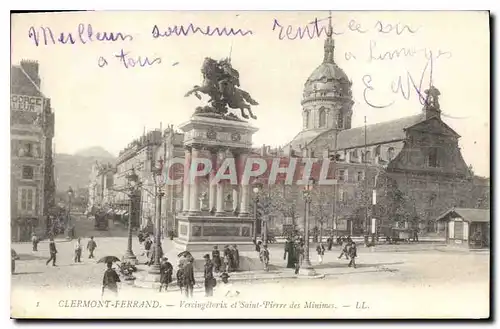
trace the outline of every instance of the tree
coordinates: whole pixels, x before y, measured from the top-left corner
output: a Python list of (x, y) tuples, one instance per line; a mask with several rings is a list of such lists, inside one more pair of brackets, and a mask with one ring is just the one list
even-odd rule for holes
[(320, 188), (322, 187), (317, 187), (317, 189), (313, 191), (313, 196), (311, 204), (311, 211), (310, 215), (317, 220), (320, 226), (319, 231), (319, 241), (322, 241), (324, 225), (328, 220), (328, 219), (332, 217), (332, 213), (331, 198), (325, 189)]

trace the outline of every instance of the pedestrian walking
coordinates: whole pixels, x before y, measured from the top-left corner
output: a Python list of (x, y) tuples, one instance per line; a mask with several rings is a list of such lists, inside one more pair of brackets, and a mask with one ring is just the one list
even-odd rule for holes
[(224, 271), (229, 273), (230, 272), (232, 271), (233, 260), (232, 253), (229, 247), (229, 245), (226, 245), (224, 248), (224, 264), (225, 266)]
[(183, 274), (185, 294), (186, 297), (189, 298), (193, 296), (193, 288), (195, 284), (194, 271), (193, 266), (194, 258), (189, 258), (189, 261), (184, 266), (183, 270)]
[(147, 260), (148, 259), (150, 259), (150, 251), (153, 243), (151, 237), (149, 235), (145, 237), (144, 243), (144, 247)]
[(215, 273), (220, 271), (221, 263), (220, 251), (219, 251), (217, 246), (214, 246), (212, 253), (212, 261), (213, 261)]
[(35, 232), (33, 232), (32, 235), (32, 250), (34, 251), (38, 251), (37, 247), (39, 242), (39, 240)]
[(74, 263), (81, 262), (81, 257), (82, 251), (81, 240), (82, 239), (78, 238), (74, 246)]
[(94, 258), (94, 251), (97, 247), (97, 245), (95, 241), (93, 236), (91, 236), (89, 242), (88, 240), (87, 249), (89, 252), (89, 257), (87, 258)]
[(332, 235), (331, 234), (327, 240), (328, 251), (332, 251), (331, 250), (333, 246), (333, 240), (334, 240)]
[(348, 238), (343, 238), (342, 240), (341, 253), (338, 258), (339, 259), (341, 259), (345, 254), (345, 258), (348, 259), (348, 254), (347, 250), (349, 242), (348, 239), (350, 239), (350, 237)]
[(49, 246), (50, 258), (46, 261), (46, 265), (48, 265), (52, 260), (52, 266), (56, 266), (56, 257), (57, 251), (55, 243), (53, 238), (50, 238)]
[(323, 262), (323, 257), (325, 252), (325, 248), (323, 244), (321, 243), (319, 243), (316, 248), (316, 249), (318, 256), (318, 260), (319, 264), (322, 264)]
[(101, 296), (103, 296), (106, 290), (110, 291), (114, 297), (116, 297), (118, 293), (118, 287), (117, 283), (121, 281), (118, 275), (114, 269), (112, 267), (112, 262), (108, 262), (107, 265), (107, 269), (104, 274), (103, 279), (102, 292)]
[(156, 259), (156, 253), (158, 252), (159, 254), (160, 260), (163, 256), (163, 253), (161, 245), (158, 246), (158, 250), (157, 252), (157, 247), (156, 243), (154, 243), (151, 249), (153, 250), (150, 253), (150, 259), (147, 265), (150, 266), (154, 264)]
[(256, 245), (256, 250), (259, 254), (260, 253), (262, 245), (262, 241), (258, 241)]
[(215, 279), (213, 275), (213, 265), (210, 259), (210, 258), (209, 254), (205, 254), (207, 255), (204, 255), (205, 262), (204, 269), (204, 280), (205, 280), (204, 284), (205, 288), (205, 297), (209, 297), (213, 296), (213, 289), (215, 286)]
[(295, 244), (294, 243), (290, 238), (287, 238), (284, 248), (284, 260), (286, 260), (288, 255), (287, 266), (287, 268), (295, 268), (296, 256)]
[(300, 240), (299, 239), (298, 248), (298, 260), (299, 266), (302, 266), (305, 255), (305, 250), (304, 243)]
[(15, 263), (19, 258), (18, 254), (17, 253), (14, 249), (11, 248), (11, 274), (14, 274), (15, 272)]
[(165, 291), (167, 291), (168, 286), (172, 281), (173, 267), (171, 263), (169, 262), (167, 257), (163, 257), (160, 266), (160, 285), (159, 292), (163, 291), (162, 290), (162, 287), (165, 287)]
[(270, 269), (268, 268), (269, 262), (269, 252), (265, 243), (263, 246), (263, 247), (260, 252), (260, 259), (264, 266), (264, 270), (267, 271)]
[(234, 265), (234, 269), (235, 271), (239, 269), (240, 260), (239, 255), (239, 251), (236, 244), (234, 244), (233, 247), (232, 251), (233, 255)]
[(348, 267), (352, 267), (356, 268), (355, 258), (357, 257), (357, 247), (355, 242), (351, 240), (349, 245), (348, 248), (348, 252), (350, 259), (350, 263), (349, 261)]
[(178, 269), (176, 275), (177, 280), (177, 284), (180, 290), (181, 294), (183, 293), (184, 281), (184, 272), (183, 267), (181, 263), (178, 264)]

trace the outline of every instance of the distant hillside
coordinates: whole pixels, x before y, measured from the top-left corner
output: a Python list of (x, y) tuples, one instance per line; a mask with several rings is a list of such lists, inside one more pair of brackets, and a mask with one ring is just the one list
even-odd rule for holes
[(74, 155), (78, 156), (87, 157), (106, 158), (104, 159), (110, 158), (114, 158), (112, 154), (107, 151), (104, 148), (97, 146), (93, 147), (91, 147), (81, 150), (77, 151)]
[(99, 147), (94, 147), (77, 152), (75, 155), (65, 154), (55, 154), (55, 169), (56, 187), (57, 191), (66, 191), (70, 185), (73, 189), (82, 188), (88, 186), (90, 173), (93, 165), (96, 161), (101, 162), (109, 162), (114, 163), (116, 159), (108, 152)]

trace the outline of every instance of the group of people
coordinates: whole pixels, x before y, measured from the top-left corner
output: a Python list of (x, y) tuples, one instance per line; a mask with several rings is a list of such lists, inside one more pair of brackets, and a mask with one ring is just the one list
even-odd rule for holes
[(221, 272), (231, 272), (239, 270), (240, 262), (239, 251), (236, 244), (231, 246), (225, 245), (222, 257), (220, 253), (217, 246), (214, 246), (212, 253), (212, 261), (214, 270), (216, 273)]
[[(57, 254), (58, 253), (57, 249), (56, 244), (53, 237), (49, 237), (49, 252), (50, 256), (46, 263), (47, 266), (52, 261), (52, 266), (56, 266)], [(80, 263), (82, 254), (83, 247), (81, 243), (81, 238), (78, 238), (74, 246), (74, 263)], [(89, 253), (88, 259), (94, 258), (94, 252), (97, 247), (96, 243), (93, 236), (91, 236), (87, 244), (87, 249)], [(33, 251), (38, 251), (38, 246), (39, 240), (35, 233), (33, 233), (32, 238)]]
[(350, 261), (348, 265), (350, 267), (356, 268), (355, 258), (357, 257), (357, 248), (356, 244), (349, 235), (346, 237), (341, 237), (340, 240), (342, 244), (341, 247), (341, 253), (337, 259), (341, 259), (343, 255), (347, 260), (351, 260)]

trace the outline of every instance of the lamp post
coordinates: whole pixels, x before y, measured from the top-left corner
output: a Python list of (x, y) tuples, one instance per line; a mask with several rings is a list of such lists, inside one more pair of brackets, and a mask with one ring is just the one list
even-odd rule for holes
[(253, 194), (254, 208), (254, 240), (256, 244), (257, 242), (257, 219), (258, 221), (257, 214), (257, 207), (259, 200), (259, 195), (261, 188), (261, 184), (257, 183), (255, 183), (253, 188), (254, 196)]
[(314, 183), (314, 179), (309, 179), (308, 182), (303, 191), (303, 197), (305, 202), (304, 235), (305, 248), (304, 253), (304, 274), (307, 276), (316, 276), (317, 274), (312, 266), (310, 261), (309, 248), (310, 250), (309, 241), (309, 223), (310, 205), (312, 201), (311, 191)]
[(66, 237), (67, 239), (71, 239), (72, 238), (71, 233), (71, 208), (72, 200), (74, 193), (71, 187), (71, 185), (68, 189), (67, 193), (68, 195), (68, 209), (67, 213), (66, 230)]
[(133, 202), (136, 197), (137, 192), (140, 186), (139, 178), (134, 169), (132, 169), (131, 173), (126, 176), (127, 181), (128, 185), (129, 207), (128, 222), (128, 238), (127, 249), (123, 257), (123, 261), (126, 261), (134, 264), (138, 263), (137, 259), (132, 250), (132, 218)]
[(149, 268), (151, 269), (147, 272), (155, 277), (155, 281), (159, 281), (161, 272), (160, 273), (161, 261), (161, 255), (160, 250), (162, 250), (161, 243), (161, 205), (163, 196), (165, 195), (163, 191), (162, 172), (163, 164), (163, 160), (159, 159), (160, 166), (154, 170), (153, 176), (155, 184), (156, 197), (157, 201), (157, 205), (155, 213), (155, 255), (154, 264)]

